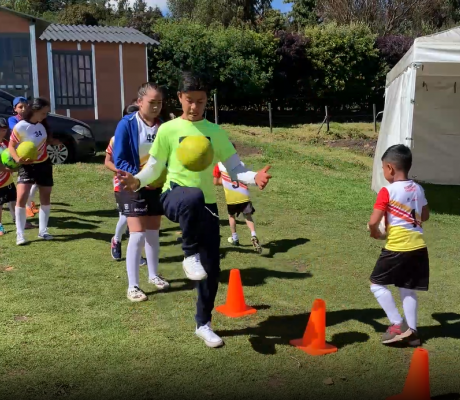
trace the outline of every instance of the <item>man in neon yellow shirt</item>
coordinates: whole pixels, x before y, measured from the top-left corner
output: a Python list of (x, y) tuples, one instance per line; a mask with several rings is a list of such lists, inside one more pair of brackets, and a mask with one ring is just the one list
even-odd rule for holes
[[(211, 330), (211, 316), (218, 287), (220, 271), (220, 231), (218, 211), (213, 180), (213, 167), (218, 162), (222, 162), (232, 179), (264, 189), (271, 177), (268, 173), (269, 165), (257, 173), (247, 170), (242, 163), (226, 132), (219, 127), (203, 118), (208, 96), (208, 87), (202, 78), (189, 72), (184, 72), (181, 80), (178, 95), (184, 112), (181, 117), (163, 124), (159, 129), (154, 143), (150, 151), (150, 158), (143, 170), (134, 176), (124, 171), (117, 172), (119, 179), (125, 189), (135, 191), (158, 179), (167, 165), (168, 172), (161, 199), (166, 217), (172, 221), (180, 224), (182, 232), (182, 246), (184, 253), (183, 269), (189, 279), (197, 281), (198, 299), (196, 317), (196, 334), (210, 347), (220, 347), (223, 343), (222, 339)], [(188, 136), (205, 136), (210, 140), (216, 157), (208, 168), (200, 172), (193, 172), (186, 169), (177, 158), (176, 151), (181, 140)]]

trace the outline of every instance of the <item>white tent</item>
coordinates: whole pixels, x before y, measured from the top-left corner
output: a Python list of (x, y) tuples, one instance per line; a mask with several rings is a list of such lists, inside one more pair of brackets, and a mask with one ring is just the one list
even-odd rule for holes
[(433, 35), (417, 38), (411, 48), (393, 69), (387, 74), (384, 113), (375, 154), (372, 181), (372, 189), (377, 192), (388, 183), (383, 176), (381, 158), (388, 147), (395, 144), (405, 144), (411, 148), (413, 153), (413, 165), (410, 177), (422, 182), (447, 185), (460, 185), (460, 27)]

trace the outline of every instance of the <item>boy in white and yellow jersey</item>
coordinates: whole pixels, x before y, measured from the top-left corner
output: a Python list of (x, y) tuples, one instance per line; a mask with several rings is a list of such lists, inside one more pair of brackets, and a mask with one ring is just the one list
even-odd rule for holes
[[(387, 242), (375, 266), (370, 278), (372, 291), (390, 321), (391, 325), (382, 338), (382, 343), (388, 344), (405, 340), (411, 345), (419, 346), (421, 342), (417, 334), (417, 310), (418, 306), (416, 291), (427, 291), (429, 284), (429, 260), (427, 248), (423, 235), (422, 223), (428, 220), (429, 216), (428, 204), (422, 187), (407, 177), (412, 165), (412, 154), (410, 149), (403, 145), (396, 145), (389, 148), (384, 154), (382, 158), (383, 169), (385, 178), (390, 184), (379, 192), (369, 224), (372, 238), (379, 239), (381, 235), (379, 228), (380, 221), (385, 218), (387, 237)], [(405, 319), (400, 315), (388, 286), (393, 285), (399, 288)]]
[(239, 246), (239, 238), (236, 229), (236, 218), (242, 213), (245, 219), (247, 225), (251, 233), (251, 240), (255, 251), (261, 254), (262, 252), (262, 248), (255, 232), (255, 225), (252, 216), (255, 212), (255, 210), (250, 199), (248, 186), (238, 181), (232, 181), (224, 165), (220, 161), (215, 167), (213, 172), (214, 180), (214, 184), (217, 186), (223, 186), (226, 200), (230, 228), (231, 230), (232, 236), (228, 238), (228, 242), (236, 246)]

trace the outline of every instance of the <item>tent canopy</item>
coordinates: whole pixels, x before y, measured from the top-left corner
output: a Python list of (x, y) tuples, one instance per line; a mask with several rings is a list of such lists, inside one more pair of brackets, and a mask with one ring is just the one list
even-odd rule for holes
[(395, 144), (405, 144), (412, 149), (414, 159), (410, 177), (428, 183), (460, 185), (460, 174), (459, 170), (460, 152), (460, 26), (453, 29), (433, 35), (417, 38), (411, 48), (393, 69), (387, 74), (384, 114), (375, 154), (372, 182), (372, 189), (377, 192), (388, 183), (384, 180), (381, 164), (381, 157), (388, 147)]

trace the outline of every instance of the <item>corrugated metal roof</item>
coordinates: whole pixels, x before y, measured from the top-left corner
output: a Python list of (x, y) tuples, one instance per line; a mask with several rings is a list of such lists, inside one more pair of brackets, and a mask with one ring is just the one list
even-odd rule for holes
[(158, 45), (159, 42), (145, 35), (139, 31), (133, 28), (106, 26), (67, 25), (51, 24), (43, 33), (40, 37), (41, 40), (52, 41), (96, 42), (117, 43), (126, 43), (152, 45)]

